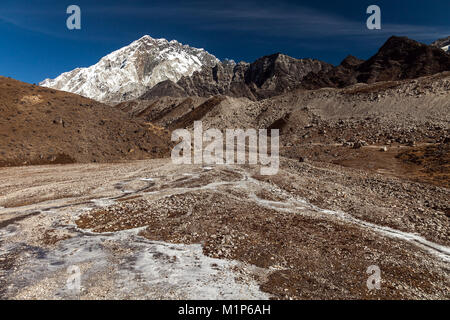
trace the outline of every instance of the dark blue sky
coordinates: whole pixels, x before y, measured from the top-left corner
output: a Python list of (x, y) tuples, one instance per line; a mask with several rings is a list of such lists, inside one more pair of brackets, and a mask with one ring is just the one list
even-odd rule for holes
[[(349, 53), (365, 59), (374, 54), (390, 35), (405, 35), (428, 44), (438, 38), (450, 35), (450, 0), (420, 0), (276, 1), (170, 1), (134, 1), (74, 0), (68, 1), (2, 0), (0, 4), (0, 75), (9, 76), (29, 83), (38, 82), (48, 77), (52, 78), (66, 71), (95, 64), (101, 57), (147, 34), (155, 38), (175, 39), (195, 47), (204, 48), (221, 59), (227, 58), (252, 62), (258, 57), (277, 52), (281, 52), (297, 58), (311, 57), (337, 64)], [(372, 4), (380, 5), (382, 15), (382, 30), (369, 31), (366, 27), (366, 8)], [(66, 8), (73, 3), (81, 7), (82, 14), (82, 29), (73, 31), (66, 29)]]

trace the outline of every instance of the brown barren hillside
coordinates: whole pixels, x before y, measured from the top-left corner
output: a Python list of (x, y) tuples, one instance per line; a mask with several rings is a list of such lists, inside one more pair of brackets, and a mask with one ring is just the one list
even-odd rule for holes
[(163, 131), (156, 130), (151, 126), (137, 120), (130, 120), (125, 113), (117, 109), (74, 94), (41, 87), (25, 83), (8, 78), (0, 77), (0, 166), (9, 166), (33, 164), (65, 163), (78, 162), (106, 162), (127, 159), (138, 159), (162, 157), (168, 154), (168, 135)]

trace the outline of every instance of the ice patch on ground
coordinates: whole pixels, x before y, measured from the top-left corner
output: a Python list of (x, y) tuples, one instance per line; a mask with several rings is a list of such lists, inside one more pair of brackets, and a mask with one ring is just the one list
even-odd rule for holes
[[(244, 265), (238, 262), (211, 258), (204, 255), (201, 244), (186, 245), (182, 244), (173, 244), (156, 241), (145, 241), (146, 245), (136, 256), (136, 260), (132, 267), (132, 274), (138, 273), (143, 284), (153, 289), (154, 293), (164, 293), (166, 298), (175, 299), (269, 299), (268, 295), (260, 291), (259, 286), (255, 280), (248, 278), (244, 281), (236, 281), (237, 276), (244, 277), (247, 275), (237, 273), (233, 269), (241, 269)], [(123, 281), (131, 275), (128, 269), (121, 279)]]
[(113, 199), (107, 198), (103, 198), (101, 199), (95, 199), (91, 200), (96, 206), (101, 207), (105, 207), (113, 205), (115, 202), (115, 200)]
[(316, 207), (316, 211), (317, 210), (329, 215), (333, 215), (345, 221), (353, 223), (357, 225), (371, 230), (391, 238), (394, 238), (413, 243), (417, 246), (440, 258), (441, 259), (446, 262), (450, 262), (450, 248), (427, 240), (423, 237), (417, 234), (402, 231), (388, 227), (378, 225), (358, 219), (344, 212), (338, 211), (334, 211), (322, 209)]
[[(258, 283), (250, 275), (260, 271), (255, 271), (255, 266), (248, 266), (239, 262), (211, 258), (204, 255), (200, 244), (187, 245), (148, 240), (137, 235), (140, 229), (136, 229), (104, 234), (82, 233), (75, 237), (60, 242), (56, 248), (46, 249), (31, 246), (15, 245), (1, 248), (6, 252), (21, 252), (27, 259), (27, 264), (14, 273), (8, 276), (8, 282), (17, 285), (8, 294), (19, 298), (64, 299), (89, 298), (90, 292), (108, 292), (103, 298), (112, 299), (122, 298), (139, 299), (269, 299), (268, 295), (260, 291)], [(66, 285), (70, 275), (69, 268), (75, 266), (81, 270), (81, 290), (77, 295)], [(240, 273), (235, 270), (245, 270)]]

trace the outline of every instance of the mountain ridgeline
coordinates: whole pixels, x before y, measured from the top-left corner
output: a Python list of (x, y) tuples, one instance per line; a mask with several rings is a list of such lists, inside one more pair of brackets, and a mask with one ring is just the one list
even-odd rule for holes
[(335, 88), (341, 88), (360, 83), (369, 84), (382, 81), (393, 81), (413, 79), (450, 70), (450, 55), (436, 45), (429, 46), (407, 38), (393, 36), (384, 44), (376, 54), (366, 61), (357, 58), (351, 55), (344, 59), (341, 64), (335, 67), (322, 61), (309, 59), (296, 59), (279, 53), (261, 58), (250, 64), (243, 62), (237, 64), (231, 61), (222, 62), (213, 67), (205, 67), (189, 76), (184, 76), (176, 83), (168, 81), (158, 84), (139, 98), (144, 100), (164, 96), (180, 97), (185, 96), (196, 96), (205, 97), (217, 95), (225, 95), (233, 97), (245, 97), (251, 100), (261, 100), (299, 88), (311, 90), (328, 87)]
[[(237, 64), (232, 61), (226, 61), (219, 63), (213, 67), (205, 67), (200, 71), (194, 72), (193, 76), (183, 76), (176, 84), (167, 81), (152, 88), (140, 98), (147, 99), (159, 96), (171, 96), (173, 90), (178, 97), (180, 95), (205, 97), (217, 95), (225, 95), (233, 97), (246, 97), (252, 100), (260, 100), (284, 93), (293, 89), (300, 83), (305, 76), (311, 73), (315, 74), (321, 71), (325, 72), (330, 70), (334, 67), (327, 63), (316, 60), (308, 59), (296, 59), (279, 53), (263, 57), (250, 64), (243, 62)], [(168, 90), (161, 90), (165, 88)]]
[(54, 79), (47, 79), (39, 84), (42, 86), (78, 94), (102, 102), (111, 103), (131, 100), (139, 97), (151, 87), (165, 80), (177, 81), (183, 76), (189, 75), (205, 66), (214, 66), (220, 61), (215, 57), (204, 50), (184, 45), (175, 40), (169, 41), (165, 39), (154, 39), (149, 36), (145, 36), (128, 45), (103, 57), (97, 64), (87, 68), (78, 68), (72, 71), (64, 73)]
[(321, 72), (317, 74), (310, 74), (302, 80), (302, 87), (308, 89), (316, 89), (326, 87), (342, 88), (359, 83), (371, 84), (376, 82), (385, 81), (394, 81), (412, 79), (424, 76), (427, 76), (450, 70), (450, 55), (437, 47), (425, 45), (405, 37), (391, 37), (380, 49), (376, 54), (366, 61), (360, 60), (354, 57), (349, 56), (338, 66), (327, 72)]
[(450, 36), (448, 36), (448, 37), (437, 40), (430, 45), (440, 48), (445, 51), (447, 52), (449, 51), (450, 43)]
[(228, 60), (221, 61), (204, 50), (181, 44), (175, 40), (155, 39), (145, 36), (131, 44), (104, 57), (95, 65), (88, 68), (80, 68), (61, 75), (53, 80), (47, 79), (40, 85), (52, 88), (75, 93), (103, 102), (111, 104), (137, 99), (144, 100), (167, 96), (176, 98), (194, 96), (207, 98), (217, 95), (224, 95), (237, 98), (247, 98), (253, 101), (262, 100), (300, 88), (310, 90), (328, 87), (333, 88), (341, 88), (360, 83), (369, 84), (382, 81), (393, 81), (413, 79), (450, 70), (450, 55), (447, 51), (450, 38), (438, 40), (430, 46), (404, 37), (390, 37), (376, 54), (366, 61), (350, 56), (344, 59), (340, 65), (336, 66), (314, 59), (296, 59), (280, 53), (264, 56), (251, 63)]

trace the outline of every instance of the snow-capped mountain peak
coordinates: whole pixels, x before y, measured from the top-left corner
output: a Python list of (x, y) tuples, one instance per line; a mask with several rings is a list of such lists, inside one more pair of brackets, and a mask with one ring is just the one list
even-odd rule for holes
[(165, 39), (155, 39), (146, 35), (124, 47), (105, 56), (96, 64), (87, 68), (78, 68), (62, 74), (54, 79), (47, 79), (39, 84), (43, 86), (79, 94), (103, 102), (119, 102), (139, 97), (149, 88), (160, 82), (167, 80), (177, 81), (183, 76), (189, 76), (204, 66), (213, 66), (219, 63), (218, 59), (204, 50), (184, 45), (175, 40), (169, 41)]

